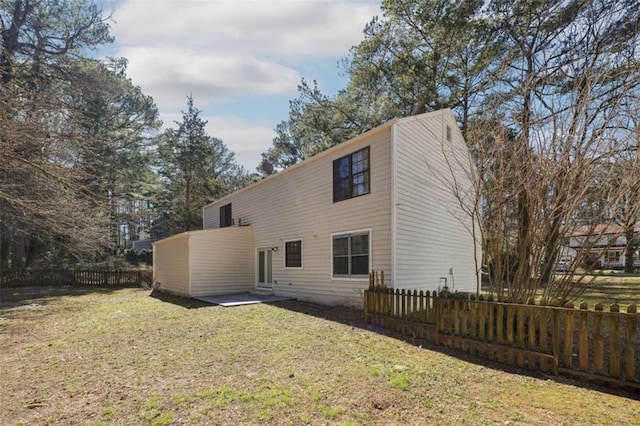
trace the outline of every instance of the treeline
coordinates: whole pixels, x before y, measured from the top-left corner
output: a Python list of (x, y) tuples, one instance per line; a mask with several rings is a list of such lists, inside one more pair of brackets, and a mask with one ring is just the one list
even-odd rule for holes
[(0, 270), (83, 261), (103, 261), (115, 255), (122, 255), (132, 240), (164, 236), (201, 227), (200, 208), (205, 204), (245, 184), (249, 178), (222, 141), (206, 134), (200, 113), (189, 96), (179, 128), (161, 132), (157, 109), (152, 98), (144, 94), (126, 75), (127, 60), (123, 58), (95, 59), (89, 54), (103, 44), (112, 42), (107, 17), (93, 3), (82, 0), (13, 0), (0, 3)]
[[(278, 125), (272, 147), (263, 154), (263, 174), (287, 167), (393, 118), (448, 107), (456, 114), (473, 156), (474, 165), (465, 164), (476, 184), (472, 191), (464, 191), (451, 176), (437, 176), (436, 183), (450, 187), (475, 225), (469, 232), (482, 244), (484, 257), (477, 274), (484, 273), (494, 293), (525, 300), (542, 287), (545, 299), (570, 297), (574, 272), (596, 250), (611, 248), (618, 236), (626, 235), (625, 255), (629, 266), (640, 241), (633, 229), (640, 206), (639, 46), (640, 4), (635, 0), (383, 0), (381, 18), (375, 18), (364, 28), (364, 40), (340, 63), (349, 80), (346, 87), (334, 95), (323, 94), (314, 82), (301, 81), (298, 98), (291, 101), (289, 117)], [(237, 164), (223, 142), (209, 135), (191, 96), (176, 129), (161, 132), (155, 103), (127, 78), (125, 59), (95, 60), (88, 55), (92, 49), (112, 41), (105, 16), (92, 4), (83, 0), (14, 0), (0, 3), (0, 267), (21, 267), (41, 263), (101, 259), (122, 252), (131, 239), (163, 236), (200, 227), (200, 209), (206, 203), (246, 184), (252, 177)], [(578, 230), (588, 234), (570, 265), (569, 274), (558, 276), (553, 271), (568, 240)], [(617, 235), (604, 235), (614, 223)]]
[[(298, 98), (291, 102), (289, 118), (278, 125), (272, 147), (263, 154), (264, 171), (287, 167), (391, 119), (441, 108), (451, 108), (456, 115), (474, 157), (475, 168), (465, 165), (478, 185), (465, 193), (450, 176), (438, 176), (437, 184), (447, 185), (459, 198), (461, 206), (476, 224), (469, 232), (483, 245), (484, 259), (478, 266), (478, 278), (484, 272), (493, 292), (525, 301), (544, 286), (544, 299), (568, 299), (574, 273), (593, 251), (611, 248), (618, 236), (627, 235), (626, 255), (628, 268), (639, 241), (632, 230), (640, 207), (640, 139), (638, 89), (640, 78), (638, 59), (640, 15), (640, 3), (635, 0), (387, 0), (382, 2), (382, 18), (374, 18), (364, 29), (365, 38), (340, 65), (349, 79), (348, 86), (333, 96), (322, 93), (315, 82), (301, 81)], [(583, 249), (574, 254), (568, 275), (554, 277), (554, 269), (570, 237), (579, 229), (591, 236), (582, 240)], [(618, 224), (617, 236), (604, 235), (608, 224)]]

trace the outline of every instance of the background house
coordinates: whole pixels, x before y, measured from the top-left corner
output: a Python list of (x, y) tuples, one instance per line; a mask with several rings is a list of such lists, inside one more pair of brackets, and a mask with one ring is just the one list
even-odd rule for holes
[[(593, 226), (587, 225), (577, 227), (572, 231), (562, 252), (566, 258), (579, 259), (588, 267), (600, 269), (600, 268), (621, 269), (625, 268), (626, 258), (627, 238), (624, 228), (617, 224), (602, 224)], [(634, 250), (633, 259), (635, 267), (640, 267), (640, 257), (638, 256), (637, 243), (634, 243)], [(636, 223), (633, 228), (633, 235), (636, 236), (640, 231), (640, 223)]]
[(460, 205), (473, 203), (473, 168), (467, 147), (450, 109), (394, 120), (240, 190), (203, 208), (204, 230), (182, 234), (154, 243), (154, 273), (159, 289), (189, 296), (200, 296), (257, 290), (327, 304), (362, 305), (362, 290), (367, 288), (369, 270), (384, 271), (387, 286), (397, 288), (435, 290), (446, 284), (453, 291), (476, 291), (480, 251), (479, 243), (472, 238), (473, 221)]

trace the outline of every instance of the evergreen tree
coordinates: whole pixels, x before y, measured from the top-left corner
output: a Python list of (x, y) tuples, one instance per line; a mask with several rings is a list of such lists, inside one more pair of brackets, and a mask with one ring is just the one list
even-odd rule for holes
[(170, 233), (183, 232), (202, 228), (201, 208), (205, 205), (244, 185), (246, 172), (236, 164), (233, 154), (220, 139), (209, 136), (205, 129), (207, 122), (200, 117), (200, 111), (194, 105), (192, 96), (187, 97), (187, 110), (183, 112), (182, 122), (176, 122), (178, 129), (169, 129), (161, 135), (159, 145), (159, 172), (163, 180), (163, 185), (157, 197), (160, 215), (170, 219)]

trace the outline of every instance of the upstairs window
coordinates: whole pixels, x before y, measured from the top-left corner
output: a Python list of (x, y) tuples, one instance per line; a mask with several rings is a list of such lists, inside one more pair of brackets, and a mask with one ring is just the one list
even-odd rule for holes
[(333, 200), (336, 202), (364, 195), (370, 193), (370, 165), (369, 146), (349, 155), (339, 158), (333, 162)]
[(232, 204), (230, 203), (221, 207), (220, 208), (220, 228), (232, 226)]

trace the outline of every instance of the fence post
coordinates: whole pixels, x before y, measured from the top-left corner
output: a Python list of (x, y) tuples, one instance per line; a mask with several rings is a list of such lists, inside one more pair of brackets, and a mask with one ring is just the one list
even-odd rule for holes
[(517, 365), (520, 367), (524, 366), (524, 361), (525, 357), (524, 354), (523, 349), (525, 349), (525, 312), (524, 303), (522, 300), (518, 300), (518, 305), (516, 308), (517, 330), (517, 344), (520, 350), (517, 353)]
[(602, 333), (603, 304), (599, 302), (594, 307), (595, 312), (594, 315), (594, 368), (596, 374), (602, 374), (604, 371), (604, 345)]
[(468, 303), (470, 310), (470, 330), (469, 328), (471, 338), (476, 339), (478, 334), (477, 329), (478, 331), (478, 317), (479, 305), (475, 295), (473, 295)]
[(443, 312), (442, 311), (442, 302), (440, 296), (434, 296), (434, 307), (435, 325), (436, 323), (435, 332), (435, 343), (440, 346), (440, 336), (442, 321)]
[(616, 303), (610, 306), (610, 312), (614, 314), (610, 316), (610, 370), (609, 370), (611, 377), (620, 378), (620, 318), (617, 314), (620, 310), (619, 305)]
[(573, 303), (568, 303), (564, 306), (569, 310), (565, 310), (565, 325), (564, 348), (564, 352), (563, 363), (565, 368), (571, 368), (572, 364), (573, 344), (574, 315), (574, 307)]
[[(538, 327), (540, 330), (540, 339), (539, 343), (540, 347), (540, 351), (546, 354), (550, 353), (549, 352), (549, 324), (547, 321), (549, 317), (550, 308), (548, 306), (544, 306), (540, 305), (541, 308), (538, 312)], [(547, 358), (540, 358), (540, 368), (546, 373), (549, 369), (549, 363)]]
[(460, 319), (461, 313), (460, 304), (458, 299), (454, 297), (451, 301), (450, 303), (452, 304), (453, 310), (452, 309), (453, 315), (453, 325), (454, 323), (453, 329), (454, 335), (459, 336), (460, 336)]
[(625, 358), (625, 377), (627, 381), (633, 381), (635, 373), (635, 355), (634, 342), (637, 326), (637, 308), (635, 304), (627, 306), (627, 332)]
[(478, 328), (478, 335), (479, 339), (484, 341), (485, 339), (486, 312), (486, 308), (487, 304), (484, 301), (484, 296), (480, 295), (478, 299), (478, 304), (479, 312), (478, 319), (479, 317), (478, 323), (479, 321)]
[(588, 305), (585, 301), (580, 304), (579, 325), (580, 328), (579, 333), (579, 367), (580, 371), (586, 372), (588, 368), (589, 350), (588, 327), (588, 311), (587, 313)]
[[(495, 335), (494, 331), (496, 327), (495, 326), (495, 310), (496, 305), (492, 303), (489, 303), (485, 306), (488, 310), (488, 325), (487, 329), (488, 335), (488, 341), (494, 344), (495, 340)], [(493, 296), (490, 295), (488, 298), (488, 302), (494, 302)], [(490, 358), (493, 359), (493, 357)]]
[(363, 304), (365, 316), (365, 322), (368, 322), (369, 318), (369, 306), (368, 302), (369, 294), (369, 290), (364, 290), (364, 297)]
[(506, 331), (508, 348), (507, 351), (507, 362), (512, 365), (515, 364), (514, 353), (513, 349), (514, 345), (514, 328), (515, 312), (515, 308), (512, 301), (509, 301), (506, 307)]
[(496, 308), (496, 341), (500, 344), (504, 343), (505, 337), (504, 329), (505, 321), (505, 307), (501, 301), (497, 299)]
[[(527, 348), (531, 351), (528, 356), (528, 360), (529, 368), (535, 369), (536, 361), (536, 357), (533, 353), (536, 349), (537, 345), (536, 338), (536, 319), (535, 312), (536, 314), (535, 302), (535, 298), (530, 298), (527, 303), (528, 306), (526, 308), (525, 313), (527, 324), (528, 335), (527, 340)], [(540, 334), (542, 334), (543, 329), (540, 329)], [(539, 368), (542, 369), (542, 364)], [(540, 311), (542, 312), (542, 308)]]
[(560, 313), (558, 308), (554, 308), (553, 311), (552, 341), (553, 365), (554, 375), (558, 375), (559, 373), (558, 369), (559, 365), (560, 351), (560, 342), (561, 338), (560, 333)]

